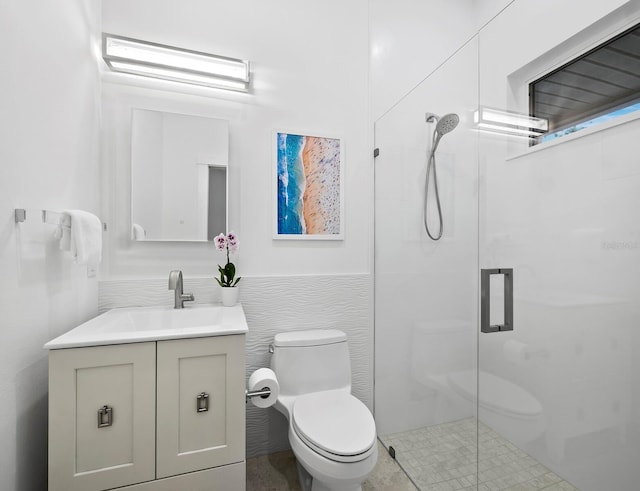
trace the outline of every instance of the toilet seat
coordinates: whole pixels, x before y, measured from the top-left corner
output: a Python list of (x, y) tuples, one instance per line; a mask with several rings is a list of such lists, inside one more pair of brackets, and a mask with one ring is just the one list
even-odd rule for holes
[(366, 459), (374, 451), (376, 440), (376, 432), (374, 419), (367, 407), (359, 400), (344, 390), (333, 390), (307, 394), (298, 397), (294, 404), (292, 412), (292, 427), (303, 442), (317, 453), (331, 460), (338, 462), (356, 462)]

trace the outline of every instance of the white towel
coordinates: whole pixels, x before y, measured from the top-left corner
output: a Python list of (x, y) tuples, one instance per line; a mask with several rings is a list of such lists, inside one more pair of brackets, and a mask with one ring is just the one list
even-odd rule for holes
[(69, 215), (71, 219), (70, 232), (70, 251), (75, 263), (83, 265), (96, 266), (101, 261), (102, 249), (102, 223), (98, 217), (88, 212), (81, 210), (65, 210), (64, 213)]

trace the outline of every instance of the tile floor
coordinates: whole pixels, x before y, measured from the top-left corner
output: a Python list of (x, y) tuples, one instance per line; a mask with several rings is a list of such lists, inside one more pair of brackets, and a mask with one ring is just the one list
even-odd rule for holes
[[(301, 490), (294, 457), (292, 451), (285, 451), (248, 459), (246, 464), (247, 470), (247, 491), (297, 491)], [(415, 487), (395, 461), (391, 458), (383, 446), (378, 442), (379, 454), (378, 461), (373, 473), (363, 484), (363, 491), (417, 491)]]
[[(363, 484), (363, 491), (452, 491), (461, 490), (496, 491), (500, 490), (515, 491), (578, 491), (578, 490), (481, 422), (477, 429), (475, 418), (463, 420), (385, 436), (379, 444), (379, 458), (374, 472)], [(300, 491), (300, 486), (294, 456), (290, 450), (247, 460), (247, 491)], [(476, 462), (476, 442), (479, 437), (481, 450), (480, 462)], [(397, 461), (391, 458), (386, 448), (390, 445), (394, 447)], [(402, 469), (410, 475), (410, 480)]]
[[(474, 490), (483, 491), (507, 490), (512, 491), (578, 491), (577, 489), (482, 423), (476, 429), (476, 421), (473, 417), (463, 420), (385, 436), (382, 440), (385, 446), (394, 446), (397, 460), (422, 490), (435, 491)], [(476, 442), (478, 438), (481, 450), (480, 461), (476, 463)]]

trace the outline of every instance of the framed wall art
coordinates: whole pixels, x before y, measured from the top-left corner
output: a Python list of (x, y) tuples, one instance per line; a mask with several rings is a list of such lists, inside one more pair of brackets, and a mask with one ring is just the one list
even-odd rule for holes
[(275, 142), (274, 157), (275, 189), (274, 238), (279, 239), (324, 240), (342, 240), (344, 236), (344, 195), (343, 178), (344, 152), (342, 139), (338, 137), (298, 132), (276, 131), (274, 136)]

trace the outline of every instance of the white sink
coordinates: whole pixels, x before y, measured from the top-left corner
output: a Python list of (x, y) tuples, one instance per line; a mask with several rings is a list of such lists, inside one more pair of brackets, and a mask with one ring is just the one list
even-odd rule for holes
[(45, 344), (45, 349), (55, 349), (161, 340), (238, 334), (247, 332), (248, 328), (242, 307), (239, 303), (231, 308), (218, 305), (194, 305), (179, 309), (168, 307), (140, 307), (112, 309), (88, 321)]

